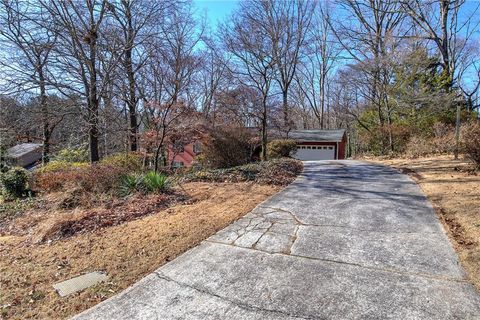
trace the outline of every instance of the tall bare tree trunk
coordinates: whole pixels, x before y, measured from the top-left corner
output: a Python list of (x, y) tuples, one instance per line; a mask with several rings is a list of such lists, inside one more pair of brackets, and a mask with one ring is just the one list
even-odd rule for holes
[(89, 73), (90, 77), (89, 98), (88, 112), (89, 132), (89, 138), (90, 160), (93, 163), (99, 161), (99, 150), (98, 146), (99, 142), (98, 121), (99, 99), (98, 98), (97, 81), (96, 58), (96, 44), (97, 38), (94, 25), (92, 21), (90, 32), (89, 45), (89, 67), (90, 71)]
[(131, 10), (129, 5), (126, 6), (127, 33), (126, 45), (125, 54), (125, 61), (124, 61), (127, 74), (128, 82), (128, 88), (129, 94), (127, 102), (129, 114), (129, 139), (130, 151), (137, 151), (138, 147), (137, 136), (138, 123), (137, 125), (137, 100), (136, 95), (135, 76), (133, 68), (132, 52), (133, 50), (134, 30), (132, 25), (132, 21)]
[(264, 96), (262, 100), (262, 108), (263, 106), (262, 115), (262, 120), (261, 118), (262, 126), (262, 155), (261, 157), (263, 161), (267, 160), (267, 110), (267, 105), (266, 96)]
[(45, 164), (49, 162), (51, 133), (49, 119), (48, 108), (48, 104), (46, 92), (45, 77), (41, 65), (37, 70), (39, 78), (40, 100), (42, 119), (42, 163)]

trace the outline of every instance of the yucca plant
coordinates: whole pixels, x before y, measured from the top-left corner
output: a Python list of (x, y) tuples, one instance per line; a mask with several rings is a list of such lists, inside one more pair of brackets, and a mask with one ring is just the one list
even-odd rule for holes
[(162, 174), (156, 173), (152, 171), (150, 171), (143, 176), (143, 187), (144, 185), (146, 191), (149, 192), (163, 192), (168, 190), (169, 186), (169, 180), (167, 176)]
[(133, 192), (140, 191), (141, 187), (142, 187), (143, 177), (139, 175), (126, 175), (122, 177), (120, 185), (120, 193), (122, 196), (126, 196), (132, 194)]

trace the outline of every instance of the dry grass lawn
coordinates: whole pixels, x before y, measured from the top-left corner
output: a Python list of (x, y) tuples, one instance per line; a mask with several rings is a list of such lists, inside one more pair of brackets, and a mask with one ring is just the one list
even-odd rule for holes
[(433, 204), (452, 241), (460, 257), (461, 263), (476, 287), (480, 290), (480, 174), (474, 171), (471, 163), (465, 160), (453, 160), (453, 156), (436, 156), (437, 157), (411, 159), (375, 160), (374, 161), (394, 167), (408, 174), (417, 182)]
[[(140, 219), (131, 221), (115, 226), (75, 235), (66, 239), (39, 244), (31, 241), (28, 235), (8, 236), (0, 237), (0, 318), (23, 319), (27, 318), (46, 319), (57, 319), (71, 316), (102, 301), (132, 284), (165, 263), (179, 255), (248, 212), (269, 196), (279, 191), (280, 187), (247, 183), (188, 183), (184, 185), (184, 192), (195, 200), (190, 204), (176, 205)], [(53, 284), (95, 270), (106, 271), (109, 277), (109, 281), (64, 298), (59, 297), (52, 287)]]

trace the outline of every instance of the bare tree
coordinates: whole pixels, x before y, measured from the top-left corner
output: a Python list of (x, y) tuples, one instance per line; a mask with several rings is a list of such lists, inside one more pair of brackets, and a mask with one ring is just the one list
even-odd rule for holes
[(376, 107), (381, 132), (387, 132), (387, 139), (382, 139), (384, 152), (393, 151), (394, 146), (391, 128), (392, 121), (391, 112), (386, 89), (391, 77), (391, 72), (385, 64), (390, 54), (395, 51), (402, 38), (402, 24), (405, 16), (400, 9), (400, 3), (396, 0), (374, 0), (367, 3), (355, 0), (341, 0), (337, 2), (341, 8), (354, 19), (343, 20), (337, 19), (331, 22), (338, 41), (342, 44), (343, 49), (358, 63), (357, 68), (362, 67), (364, 74), (370, 76), (367, 100)]
[(209, 119), (213, 120), (216, 102), (216, 97), (222, 85), (222, 81), (224, 81), (227, 70), (226, 66), (228, 62), (224, 60), (223, 51), (213, 37), (209, 37), (204, 40), (207, 47), (202, 56), (202, 69), (200, 72), (200, 85), (201, 109), (204, 115), (205, 119)]
[(337, 62), (341, 52), (340, 48), (334, 38), (329, 21), (330, 12), (331, 8), (329, 3), (325, 2), (317, 5), (311, 26), (312, 26), (305, 56), (299, 67), (299, 69), (295, 78), (297, 90), (301, 90), (306, 104), (310, 107), (318, 121), (320, 128), (324, 129), (326, 125), (325, 116), (327, 99), (326, 98), (327, 83), (332, 70)]
[(465, 4), (465, 0), (439, 0), (426, 2), (418, 0), (401, 0), (402, 9), (409, 15), (415, 25), (419, 27), (424, 33), (420, 35), (425, 39), (431, 41), (435, 44), (440, 55), (445, 79), (445, 89), (449, 91), (456, 81), (457, 72), (457, 63), (469, 40), (477, 28), (479, 21), (474, 21), (473, 17), (478, 10), (478, 5), (474, 13), (461, 20), (459, 18), (460, 9)]
[(137, 151), (138, 147), (137, 137), (138, 133), (138, 121), (137, 108), (138, 102), (137, 73), (142, 68), (149, 57), (149, 53), (145, 48), (144, 44), (152, 40), (155, 35), (155, 24), (159, 23), (163, 9), (171, 4), (167, 1), (121, 0), (111, 4), (111, 10), (120, 31), (117, 40), (121, 43), (120, 58), (123, 73), (126, 78), (126, 84), (120, 88), (120, 92), (127, 106), (128, 113), (129, 147), (130, 151)]
[(302, 51), (306, 42), (316, 2), (296, 0), (288, 1), (279, 1), (271, 0), (265, 1), (252, 0), (241, 3), (242, 8), (248, 7), (249, 12), (245, 13), (251, 21), (255, 23), (257, 28), (261, 31), (271, 44), (271, 55), (275, 62), (275, 66), (278, 72), (275, 79), (278, 84), (282, 97), (283, 125), (286, 132), (290, 130), (292, 125), (289, 114), (288, 96), (290, 91), (290, 87), (294, 79), (299, 64), (302, 57)]
[(141, 96), (145, 105), (145, 117), (144, 121), (148, 131), (153, 130), (153, 135), (156, 140), (153, 144), (154, 148), (154, 154), (155, 170), (158, 170), (161, 158), (166, 166), (166, 157), (165, 157), (167, 138), (180, 123), (180, 119), (187, 119), (194, 108), (194, 100), (189, 98), (189, 90), (192, 84), (194, 74), (198, 71), (201, 60), (197, 53), (197, 46), (201, 39), (203, 28), (199, 28), (193, 16), (191, 6), (172, 6), (167, 9), (163, 21), (158, 27), (159, 36), (149, 49), (150, 55), (146, 66), (141, 71), (143, 81), (139, 88)]
[(228, 66), (230, 71), (238, 76), (239, 81), (244, 85), (252, 87), (256, 89), (259, 95), (259, 99), (258, 103), (260, 111), (259, 116), (261, 124), (262, 148), (262, 157), (265, 161), (267, 152), (267, 127), (269, 112), (268, 100), (273, 82), (275, 78), (275, 59), (272, 53), (273, 52), (272, 43), (268, 38), (264, 37), (264, 32), (263, 21), (258, 20), (264, 13), (263, 9), (258, 6), (251, 6), (249, 1), (240, 5), (240, 11), (237, 15), (232, 17), (231, 24), (223, 25), (221, 29), (222, 38), (227, 51), (232, 57), (232, 64)]
[[(51, 13), (51, 19), (59, 29), (58, 36), (62, 42), (57, 57), (63, 66), (63, 71), (68, 74), (63, 77), (65, 81), (73, 81), (69, 88), (76, 92), (82, 92), (87, 98), (87, 116), (90, 158), (91, 162), (96, 162), (100, 159), (99, 148), (99, 114), (101, 91), (101, 85), (99, 81), (99, 72), (98, 59), (100, 54), (99, 43), (103, 24), (109, 6), (107, 0), (88, 0), (84, 2), (62, 1), (54, 1), (42, 2), (44, 7)], [(79, 89), (79, 83), (83, 88)], [(74, 76), (75, 80), (69, 78)]]
[(0, 60), (0, 66), (8, 75), (8, 84), (7, 91), (22, 92), (29, 92), (34, 95), (38, 94), (39, 98), (42, 129), (42, 142), (43, 146), (42, 157), (43, 163), (49, 162), (50, 142), (53, 131), (58, 122), (55, 116), (55, 110), (49, 109), (47, 90), (49, 73), (48, 66), (52, 59), (50, 54), (57, 41), (57, 35), (54, 25), (45, 26), (43, 22), (48, 21), (48, 15), (44, 9), (28, 2), (2, 0), (0, 14), (0, 41), (8, 50), (8, 56)]

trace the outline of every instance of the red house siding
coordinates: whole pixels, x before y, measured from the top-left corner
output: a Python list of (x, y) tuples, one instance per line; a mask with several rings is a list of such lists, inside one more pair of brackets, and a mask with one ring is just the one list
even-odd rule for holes
[(338, 159), (345, 159), (346, 154), (347, 140), (346, 134), (344, 134), (342, 138), (341, 142), (339, 142), (338, 147), (339, 148), (338, 153)]
[(175, 155), (175, 158), (173, 152), (170, 147), (168, 153), (168, 159), (170, 165), (173, 161), (176, 162), (182, 162), (184, 167), (191, 167), (192, 163), (196, 156), (196, 154), (193, 150), (194, 148), (194, 144), (192, 143), (184, 146), (184, 151)]

